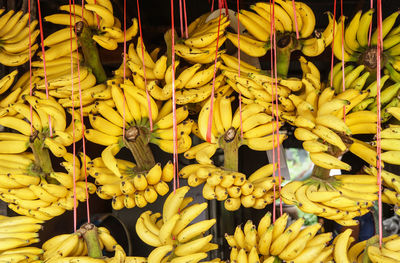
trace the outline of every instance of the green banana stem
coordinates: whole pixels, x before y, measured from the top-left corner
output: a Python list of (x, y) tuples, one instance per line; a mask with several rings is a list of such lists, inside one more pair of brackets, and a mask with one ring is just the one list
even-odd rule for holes
[(101, 247), (99, 241), (97, 227), (94, 225), (90, 223), (85, 223), (87, 224), (82, 225), (80, 229), (76, 232), (81, 233), (83, 237), (87, 246), (88, 252), (88, 256), (94, 258), (102, 258), (103, 256)]
[(223, 149), (224, 153), (224, 167), (226, 170), (233, 171), (238, 171), (238, 151), (241, 144), (240, 135), (240, 133), (233, 128), (228, 129), (224, 135), (224, 136), (220, 137), (219, 142), (220, 147)]
[(44, 141), (38, 138), (34, 138), (30, 143), (30, 148), (31, 148), (35, 158), (35, 166), (40, 167), (41, 171), (45, 174), (49, 174), (54, 171), (53, 170), (50, 156), (48, 148), (44, 148)]
[(101, 62), (98, 50), (95, 43), (92, 38), (93, 34), (92, 30), (83, 22), (81, 21), (76, 23), (76, 27), (79, 43), (83, 53), (85, 60), (85, 62), (91, 69), (96, 78), (98, 84), (106, 81), (107, 77), (104, 69)]
[[(289, 35), (285, 34), (280, 36), (278, 34), (276, 54), (277, 72), (278, 76), (283, 77), (287, 77), (288, 72), (290, 63), (291, 53), (296, 50), (300, 49), (299, 41), (297, 41), (293, 35)], [(270, 52), (273, 52), (272, 48)]]
[(374, 236), (369, 239), (368, 239), (364, 250), (364, 254), (362, 259), (362, 263), (370, 263), (372, 262), (369, 258), (367, 251), (368, 251), (368, 247), (377, 243), (379, 240), (378, 236)]
[(127, 129), (125, 136), (123, 140), (124, 144), (131, 152), (134, 157), (137, 167), (137, 171), (147, 171), (152, 168), (155, 164), (155, 160), (152, 152), (150, 148), (148, 143), (149, 137), (145, 129), (146, 128), (141, 128), (133, 126)]

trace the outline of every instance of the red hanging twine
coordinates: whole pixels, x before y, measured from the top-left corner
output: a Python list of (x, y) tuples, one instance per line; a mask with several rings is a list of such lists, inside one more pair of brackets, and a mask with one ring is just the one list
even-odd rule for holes
[[(371, 43), (372, 31), (372, 24), (371, 22), (369, 26), (368, 41), (368, 45), (369, 47)], [(370, 0), (370, 9), (374, 8), (373, 7), (373, 0)]]
[(141, 39), (142, 59), (142, 64), (144, 76), (144, 81), (146, 93), (147, 100), (150, 125), (150, 131), (154, 131), (153, 130), (152, 109), (151, 108), (150, 96), (148, 91), (147, 84), (146, 70), (144, 60), (144, 42), (142, 33), (141, 20), (140, 13), (140, 9), (139, 0), (137, 0), (137, 1), (138, 21), (140, 37)]
[(209, 115), (208, 122), (206, 137), (206, 141), (211, 142), (211, 132), (212, 128), (213, 112), (213, 108), (215, 92), (215, 80), (217, 68), (216, 66), (217, 64), (218, 53), (219, 39), (220, 28), (222, 12), (222, 0), (219, 0), (219, 16), (217, 33), (216, 50), (214, 62), (213, 81), (212, 86), (212, 90), (210, 100), (210, 111)]
[(378, 34), (377, 41), (377, 98), (377, 134), (376, 138), (377, 142), (377, 183), (379, 187), (378, 198), (378, 208), (379, 230), (379, 241), (380, 247), (382, 246), (383, 230), (382, 217), (383, 219), (382, 208), (382, 185), (381, 174), (382, 170), (381, 161), (381, 55), (383, 43), (382, 42), (382, 5), (381, 0), (377, 0), (377, 30)]
[[(30, 29), (31, 23), (31, 2), (32, 1), (28, 0), (28, 18), (29, 46), (29, 83), (30, 91), (29, 93), (31, 97), (33, 92), (32, 87), (32, 51), (31, 44), (32, 46), (31, 39), (31, 27)], [(32, 135), (34, 131), (33, 122), (33, 112), (32, 105), (29, 105), (30, 109), (30, 125), (31, 133)]]
[(172, 61), (172, 97), (173, 127), (173, 145), (174, 143), (173, 152), (173, 161), (174, 171), (173, 182), (174, 194), (178, 185), (179, 188), (179, 181), (178, 174), (179, 166), (178, 168), (177, 141), (177, 127), (176, 108), (175, 85), (175, 39), (174, 16), (174, 7), (173, 0), (171, 0), (171, 28), (172, 50), (171, 54), (172, 53), (171, 57)]
[(187, 38), (189, 37), (188, 34), (187, 17), (186, 8), (186, 0), (183, 0), (183, 6), (184, 14), (185, 30), (185, 37)]
[(295, 28), (296, 34), (296, 38), (299, 39), (299, 33), (298, 26), (297, 17), (295, 5), (295, 1), (293, 0), (292, 1), (292, 3), (294, 15)]
[[(43, 44), (44, 40), (43, 28), (42, 24), (41, 11), (40, 4), (40, 0), (37, 0), (38, 12), (38, 16), (40, 31), (41, 46), (43, 59), (43, 65), (45, 84), (46, 98), (48, 99), (49, 96), (48, 89), (47, 75), (46, 70), (45, 49)], [(51, 119), (50, 115), (48, 116), (49, 120), (49, 127), (50, 137), (54, 136), (53, 135)]]
[[(344, 54), (345, 50), (344, 45), (345, 45), (344, 40), (344, 25), (343, 6), (343, 0), (341, 0), (341, 4), (340, 2), (341, 8), (341, 19), (342, 17), (341, 24), (341, 40), (342, 58), (342, 92), (346, 91), (345, 90), (345, 72), (344, 67), (345, 69)], [(343, 106), (343, 120), (345, 120), (345, 106)]]
[[(237, 15), (237, 24), (238, 42), (238, 75), (240, 78), (241, 74), (241, 69), (240, 71), (241, 63), (241, 58), (240, 39), (240, 24), (239, 15)], [(243, 138), (243, 132), (242, 125), (243, 121), (242, 114), (242, 94), (239, 90), (239, 108), (240, 126), (240, 134), (242, 140)], [(239, 4), (239, 0), (237, 0), (237, 14), (239, 14), (240, 8)]]
[[(86, 202), (87, 222), (90, 223), (90, 208), (88, 188), (87, 180), (86, 161), (86, 142), (84, 134), (85, 130), (85, 127), (83, 123), (83, 110), (82, 95), (81, 82), (80, 75), (79, 73), (78, 76), (78, 86), (80, 105), (80, 110), (81, 128), (82, 132), (81, 137), (82, 137), (83, 157), (83, 163), (85, 174), (85, 188)], [(75, 0), (73, 0), (74, 16), (74, 25), (77, 24), (76, 23), (75, 6)], [(77, 31), (76, 27), (74, 26), (75, 33), (75, 40), (78, 45)], [(78, 73), (80, 72), (80, 65), (79, 60), (77, 64), (77, 69)], [(82, 1), (82, 18), (83, 16), (84, 4)], [(79, 58), (79, 53), (78, 49), (76, 49), (76, 53), (78, 58)], [(72, 124), (75, 125), (75, 123)]]

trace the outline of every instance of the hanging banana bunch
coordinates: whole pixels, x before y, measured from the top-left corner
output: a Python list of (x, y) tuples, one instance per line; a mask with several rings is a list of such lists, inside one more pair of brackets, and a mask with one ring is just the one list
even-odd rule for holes
[(33, 262), (41, 259), (41, 255), (45, 252), (41, 249), (30, 245), (40, 242), (38, 233), (42, 228), (42, 224), (44, 221), (24, 216), (16, 216), (12, 217), (4, 216), (0, 216), (0, 225), (2, 229), (0, 232), (1, 237), (0, 240), (0, 259), (4, 261), (13, 262), (18, 262), (23, 260), (27, 262)]
[(188, 165), (180, 170), (179, 174), (181, 178), (188, 179), (188, 186), (195, 187), (204, 184), (202, 192), (203, 197), (208, 200), (213, 200), (224, 201), (225, 208), (229, 211), (236, 211), (242, 206), (247, 208), (250, 207), (257, 209), (264, 209), (267, 205), (272, 203), (275, 199), (279, 198), (279, 192), (275, 189), (277, 182), (277, 178), (272, 177), (274, 165), (268, 164), (258, 169), (247, 178), (244, 173), (228, 171), (210, 164), (196, 164)]
[(379, 189), (376, 183), (377, 179), (376, 176), (366, 174), (360, 175), (347, 175), (338, 175), (324, 179), (313, 177), (304, 181), (293, 181), (285, 185), (282, 189), (280, 194), (281, 198), (286, 204), (297, 205), (299, 209), (306, 213), (310, 213), (335, 221), (339, 224), (346, 226), (358, 225), (358, 221), (352, 218), (361, 216), (369, 212), (368, 208), (372, 206), (374, 201), (378, 200), (377, 193)]
[(299, 218), (287, 227), (288, 215), (285, 213), (278, 218), (271, 225), (271, 213), (267, 212), (261, 219), (257, 227), (250, 219), (245, 223), (242, 230), (241, 226), (237, 226), (234, 233), (230, 236), (227, 232), (224, 237), (231, 248), (230, 257), (231, 262), (264, 262), (272, 263), (278, 260), (284, 260), (287, 262), (300, 262), (305, 263), (310, 262), (327, 262), (332, 256), (334, 246), (326, 244), (332, 240), (332, 233), (325, 233), (317, 234), (321, 227), (320, 223), (304, 227), (304, 218)]
[(168, 182), (172, 181), (173, 177), (173, 165), (170, 160), (163, 168), (160, 163), (155, 164), (150, 170), (139, 170), (135, 164), (129, 161), (115, 158), (114, 155), (116, 146), (112, 145), (104, 150), (101, 157), (96, 158), (89, 162), (87, 168), (88, 174), (94, 178), (98, 186), (97, 191), (98, 196), (103, 199), (112, 199), (112, 205), (113, 209), (118, 210), (124, 208), (132, 208), (136, 206), (141, 208), (149, 204), (154, 203), (159, 195), (163, 196), (169, 192)]
[(163, 206), (163, 213), (154, 213), (150, 210), (142, 213), (136, 223), (136, 232), (141, 240), (145, 243), (155, 248), (149, 255), (148, 262), (180, 262), (193, 261), (197, 262), (207, 257), (207, 252), (218, 249), (218, 245), (210, 242), (213, 237), (213, 234), (203, 235), (216, 223), (216, 219), (205, 220), (195, 223), (191, 222), (202, 213), (207, 207), (207, 203), (195, 204), (189, 205), (194, 199), (190, 197), (184, 197), (190, 188), (188, 186), (184, 186), (171, 193), (167, 198)]
[(19, 66), (27, 62), (35, 53), (39, 46), (35, 42), (40, 32), (36, 27), (38, 23), (37, 19), (30, 22), (28, 26), (29, 14), (27, 13), (23, 14), (23, 11), (18, 11), (10, 10), (6, 13), (4, 8), (0, 10), (0, 63), (6, 66), (12, 67)]

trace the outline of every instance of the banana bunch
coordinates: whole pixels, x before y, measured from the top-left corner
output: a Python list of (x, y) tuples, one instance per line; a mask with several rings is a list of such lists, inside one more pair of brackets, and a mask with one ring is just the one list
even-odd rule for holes
[(325, 180), (313, 178), (303, 181), (293, 181), (285, 185), (281, 190), (280, 196), (285, 203), (291, 205), (297, 205), (299, 209), (306, 213), (310, 213), (335, 221), (339, 224), (346, 226), (357, 225), (358, 221), (353, 219), (354, 217), (361, 216), (369, 212), (368, 208), (372, 206), (374, 201), (378, 199), (377, 193), (379, 189), (376, 183), (377, 177), (366, 174), (360, 175), (345, 175), (339, 175), (331, 177)]
[[(341, 251), (341, 257), (337, 259), (348, 260), (346, 262), (362, 262), (366, 260), (373, 263), (382, 262), (398, 262), (399, 241), (400, 240), (397, 234), (385, 237), (382, 238), (383, 243), (381, 248), (379, 248), (379, 238), (377, 235), (370, 238), (370, 239), (359, 242), (353, 244), (350, 236), (348, 245), (347, 254), (345, 249)], [(337, 258), (335, 256), (335, 261)], [(346, 245), (343, 246), (346, 247)]]
[[(395, 205), (396, 206), (400, 206), (400, 176), (387, 171), (383, 169), (382, 168), (381, 173), (382, 183), (384, 187), (382, 191), (382, 202), (389, 204)], [(370, 174), (376, 177), (378, 172), (376, 168), (372, 167), (364, 167), (364, 171), (369, 174)], [(396, 213), (400, 214), (400, 210), (396, 209)]]
[(0, 216), (0, 225), (1, 229), (0, 234), (0, 260), (7, 262), (31, 262), (39, 260), (44, 251), (40, 248), (28, 246), (40, 241), (38, 231), (42, 229), (41, 223), (44, 221), (24, 216), (13, 216), (15, 217)]
[[(271, 134), (277, 130), (276, 123), (271, 115), (268, 114), (266, 108), (260, 104), (252, 103), (243, 106), (240, 113), (239, 107), (233, 114), (231, 103), (231, 97), (227, 96), (217, 96), (213, 103), (213, 108), (211, 132), (211, 143), (216, 145), (213, 147), (222, 147), (222, 140), (229, 142), (239, 135), (243, 130), (243, 139), (241, 143), (256, 151), (265, 151), (273, 148), (282, 143), (287, 137), (285, 134), (280, 134), (278, 143), (276, 136)], [(199, 134), (203, 140), (206, 140), (210, 110), (211, 98), (203, 106), (199, 114), (198, 121), (198, 126)], [(209, 147), (196, 146), (186, 155), (189, 159), (194, 157), (199, 156), (198, 151), (206, 151), (206, 154), (200, 154), (201, 157), (206, 156), (210, 158), (215, 152), (214, 148)], [(204, 158), (199, 158), (198, 161), (203, 163)], [(284, 125), (280, 121), (279, 126)], [(208, 144), (200, 144), (204, 146)]]
[(6, 66), (15, 67), (26, 63), (35, 53), (39, 46), (35, 42), (40, 32), (36, 27), (39, 21), (33, 19), (28, 26), (29, 14), (27, 13), (23, 14), (23, 11), (18, 11), (10, 10), (4, 14), (5, 10), (4, 8), (0, 10), (0, 63)]
[(219, 201), (224, 201), (225, 208), (229, 211), (234, 211), (239, 209), (242, 204), (245, 207), (252, 207), (256, 209), (264, 209), (269, 204), (273, 202), (278, 197), (279, 193), (276, 191), (274, 197), (275, 178), (272, 177), (274, 165), (268, 164), (260, 168), (252, 174), (246, 180), (246, 175), (239, 172), (234, 172), (228, 171), (210, 164), (192, 164), (181, 169), (179, 173), (181, 178), (188, 179), (188, 186), (195, 187), (204, 183), (202, 194), (205, 199), (210, 200), (215, 199)]
[[(107, 0), (97, 2), (90, 0), (84, 5), (83, 11), (81, 5), (63, 5), (59, 6), (59, 10), (67, 13), (58, 13), (44, 17), (44, 21), (60, 25), (69, 26), (59, 30), (50, 35), (44, 43), (49, 49), (45, 51), (45, 56), (46, 60), (52, 60), (71, 53), (71, 38), (72, 40), (72, 52), (78, 48), (78, 44), (75, 40), (75, 34), (73, 29), (70, 33), (70, 24), (75, 25), (76, 22), (83, 21), (90, 29), (93, 41), (102, 47), (109, 50), (114, 50), (118, 47), (118, 43), (124, 42), (124, 33), (122, 28), (121, 30), (121, 23), (118, 18), (114, 17), (112, 2)], [(138, 23), (136, 18), (132, 18), (132, 25), (126, 29), (125, 40), (129, 41), (138, 33)], [(42, 58), (41, 53), (38, 55)]]
[(169, 262), (173, 263), (182, 262), (198, 262), (207, 257), (207, 252), (213, 250), (218, 249), (218, 245), (210, 242), (213, 237), (213, 234), (202, 236), (216, 223), (216, 219), (204, 220), (197, 223), (189, 224), (204, 211), (208, 206), (207, 202), (189, 205), (193, 198), (184, 197), (191, 187), (185, 186), (179, 188), (174, 192), (170, 193), (163, 205), (163, 213), (153, 213), (150, 211), (143, 212), (136, 223), (136, 232), (141, 240), (145, 243), (156, 248), (152, 251), (147, 259), (149, 263), (164, 262)]
[[(337, 63), (334, 67), (332, 72), (333, 78), (333, 87), (336, 93), (338, 94), (342, 92), (343, 83), (343, 74), (345, 77), (345, 89), (354, 89), (354, 97), (356, 94), (355, 90), (358, 90), (365, 95), (360, 97), (361, 101), (356, 100), (356, 105), (352, 108), (351, 112), (364, 111), (369, 111), (375, 113), (377, 112), (377, 81), (369, 81), (370, 73), (363, 64), (358, 66), (350, 65), (345, 66), (343, 70), (341, 67), (341, 63)], [(400, 83), (390, 81), (390, 75), (386, 74), (382, 76), (380, 83), (382, 115), (382, 123), (387, 121), (393, 116), (392, 111), (396, 114), (394, 109), (400, 105)], [(370, 124), (368, 129), (363, 128), (359, 129), (354, 129), (358, 132), (375, 133), (374, 125)]]
[(273, 8), (271, 4), (263, 2), (258, 2), (250, 6), (251, 11), (243, 10), (238, 14), (240, 23), (246, 29), (248, 33), (240, 34), (239, 38), (237, 34), (227, 33), (227, 38), (238, 48), (240, 44), (240, 49), (249, 56), (256, 57), (264, 56), (270, 48), (271, 23), (273, 11), (274, 15), (274, 24), (278, 39), (285, 39), (289, 44), (291, 35), (294, 35), (296, 31), (296, 23), (299, 34), (299, 49), (307, 56), (319, 56), (333, 40), (333, 29), (336, 24), (332, 14), (328, 12), (329, 24), (323, 32), (315, 32), (315, 36), (311, 37), (315, 28), (315, 16), (311, 8), (306, 4), (302, 2), (295, 2), (295, 11), (291, 1), (283, 0), (278, 0)]
[[(289, 94), (305, 89), (301, 79), (292, 77), (283, 79), (279, 77), (276, 79), (263, 73), (255, 67), (243, 62), (240, 63), (241, 75), (238, 74), (238, 60), (234, 57), (227, 55), (223, 55), (222, 59), (226, 65), (221, 65), (222, 69), (222, 73), (226, 78), (226, 82), (237, 92), (242, 94), (242, 101), (246, 104), (256, 103), (263, 106), (268, 114), (276, 114), (273, 103), (275, 99), (275, 94), (277, 93), (279, 97), (278, 107), (279, 111), (279, 115), (283, 112), (292, 114), (295, 108), (291, 101), (286, 98), (290, 95)], [(311, 86), (314, 82), (317, 88), (321, 87), (320, 81), (313, 78), (313, 83), (308, 82), (307, 85)], [(275, 82), (277, 83), (277, 87), (275, 86)], [(311, 77), (311, 74), (307, 74)]]
[[(241, 226), (236, 227), (234, 234), (225, 234), (225, 238), (228, 244), (231, 248), (230, 259), (231, 262), (266, 262), (270, 263), (277, 262), (276, 260), (283, 260), (286, 262), (297, 262), (301, 263), (314, 262), (327, 262), (332, 257), (333, 247), (327, 246), (327, 242), (330, 242), (332, 238), (332, 233), (327, 233), (317, 234), (322, 225), (316, 224), (305, 227), (303, 227), (304, 221), (303, 217), (298, 219), (288, 226), (288, 216), (285, 212), (271, 225), (271, 214), (269, 211), (260, 221), (257, 227), (251, 220), (247, 221), (242, 230)], [(340, 263), (346, 261), (336, 261)]]
[[(41, 220), (49, 220), (54, 217), (62, 214), (67, 210), (72, 210), (74, 206), (74, 192), (78, 201), (82, 202), (86, 202), (86, 189), (88, 189), (88, 193), (93, 194), (96, 190), (96, 186), (89, 182), (86, 185), (84, 171), (81, 173), (82, 168), (78, 158), (69, 153), (63, 154), (64, 162), (59, 163), (68, 172), (51, 172), (48, 174), (41, 172), (39, 167), (33, 163), (35, 157), (30, 153), (24, 153), (20, 154), (3, 154), (0, 156), (1, 168), (0, 176), (2, 180), (0, 184), (0, 199), (8, 203), (8, 207), (15, 212), (22, 215), (32, 217)], [(73, 174), (75, 171), (75, 191), (74, 189)], [(75, 157), (75, 168), (73, 163)]]
[[(0, 118), (0, 125), (18, 133), (10, 132), (2, 133), (1, 144), (1, 153), (21, 153), (26, 151), (30, 145), (30, 141), (39, 140), (43, 142), (43, 146), (52, 152), (55, 157), (62, 157), (67, 151), (65, 147), (71, 145), (74, 139), (77, 141), (81, 140), (82, 126), (79, 114), (75, 113), (75, 123), (72, 123), (67, 127), (66, 113), (63, 107), (52, 97), (46, 98), (46, 94), (41, 92), (36, 91), (35, 95), (23, 94), (19, 97), (14, 97), (12, 101), (7, 97), (0, 102), (3, 104), (8, 103), (4, 110), (4, 114)], [(32, 107), (32, 117), (31, 114), (30, 107)], [(73, 138), (74, 132), (76, 136)]]
[[(168, 101), (159, 109), (154, 99), (150, 96), (150, 101), (151, 117), (154, 124), (153, 131), (150, 131), (148, 102), (145, 90), (142, 90), (134, 86), (132, 82), (117, 84), (111, 83), (110, 92), (111, 98), (115, 105), (115, 107), (108, 105), (106, 101), (96, 101), (95, 106), (90, 108), (89, 119), (92, 129), (85, 129), (85, 136), (88, 140), (98, 144), (108, 146), (114, 144), (122, 143), (124, 139), (129, 142), (135, 142), (138, 137), (142, 137), (143, 142), (146, 146), (149, 142), (157, 145), (164, 151), (172, 154), (174, 150), (173, 135), (173, 124), (172, 101)], [(191, 139), (189, 135), (193, 124), (192, 120), (186, 120), (189, 114), (187, 106), (177, 108), (176, 113), (178, 134), (177, 149), (179, 154), (189, 149), (191, 145)], [(125, 138), (122, 139), (124, 123), (125, 121)]]
[(98, 241), (101, 249), (108, 252), (115, 252), (115, 256), (112, 258), (104, 258), (100, 259), (96, 258), (92, 258), (88, 256), (88, 246), (83, 236), (82, 228), (74, 233), (57, 235), (49, 239), (43, 243), (42, 248), (44, 252), (42, 260), (54, 262), (90, 262), (94, 263), (109, 262), (125, 262), (126, 255), (122, 247), (116, 241), (107, 228), (103, 227), (96, 227)]
[[(373, 20), (374, 9), (371, 9), (366, 12), (358, 11), (345, 28), (344, 35), (344, 43), (341, 38), (342, 32), (342, 27), (345, 22), (345, 17), (340, 17), (339, 22), (338, 30), (335, 35), (334, 44), (334, 53), (337, 59), (341, 60), (354, 62), (361, 61), (361, 63), (371, 70), (376, 69), (376, 60), (370, 58), (376, 55), (376, 47), (378, 39), (378, 29), (374, 29), (369, 44), (369, 29)], [(391, 78), (397, 82), (400, 80), (398, 71), (400, 70), (399, 64), (400, 46), (399, 34), (400, 30), (399, 26), (395, 26), (397, 18), (399, 14), (394, 12), (382, 21), (383, 56), (387, 59), (383, 65), (391, 76)], [(342, 43), (344, 47), (344, 52), (342, 55)]]
[[(175, 53), (186, 61), (192, 64), (205, 64), (214, 63), (217, 50), (223, 45), (227, 38), (225, 35), (226, 29), (230, 24), (229, 16), (222, 15), (208, 21), (205, 21), (210, 13), (206, 13), (195, 20), (188, 27), (188, 34), (189, 38), (185, 39), (182, 39), (181, 43), (175, 44)], [(217, 57), (225, 53), (224, 49), (217, 52)]]
[(97, 195), (103, 199), (112, 199), (112, 209), (119, 210), (123, 208), (143, 207), (150, 203), (154, 203), (159, 195), (162, 196), (169, 192), (168, 182), (172, 181), (173, 177), (173, 165), (170, 160), (163, 168), (160, 163), (155, 164), (149, 171), (140, 171), (136, 165), (129, 161), (115, 158), (113, 155), (113, 145), (106, 148), (101, 157), (96, 158), (88, 162), (87, 171), (89, 175), (95, 179), (95, 183), (100, 186), (97, 189)]

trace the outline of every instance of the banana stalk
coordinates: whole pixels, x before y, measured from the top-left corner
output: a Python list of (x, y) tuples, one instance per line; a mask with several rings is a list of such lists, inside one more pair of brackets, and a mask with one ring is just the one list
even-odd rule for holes
[(220, 137), (219, 142), (220, 147), (223, 149), (224, 153), (224, 167), (226, 170), (233, 171), (238, 171), (238, 150), (241, 144), (241, 140), (240, 135), (234, 128), (231, 128), (226, 131), (225, 135)]
[(98, 50), (95, 43), (92, 39), (93, 34), (91, 30), (84, 22), (80, 21), (81, 22), (77, 22), (76, 27), (78, 39), (85, 59), (86, 64), (91, 68), (93, 73), (96, 77), (97, 83), (101, 83), (106, 81), (107, 77), (103, 67), (101, 63), (99, 55)]
[(131, 152), (136, 162), (138, 171), (147, 171), (153, 167), (154, 167), (155, 163), (154, 157), (152, 152), (148, 144), (149, 136), (144, 129), (133, 126), (129, 128), (126, 132), (124, 140), (124, 144)]
[(99, 241), (97, 228), (96, 226), (90, 223), (85, 223), (87, 224), (82, 225), (80, 229), (76, 231), (81, 233), (84, 239), (87, 246), (88, 252), (88, 256), (94, 258), (102, 258), (103, 256)]
[(30, 141), (30, 146), (34, 155), (35, 159), (35, 162), (36, 166), (40, 167), (42, 172), (46, 174), (50, 174), (53, 170), (51, 162), (51, 160), (48, 149), (43, 147), (44, 144), (42, 139), (36, 138), (31, 143)]
[[(277, 72), (278, 76), (283, 77), (287, 77), (288, 72), (290, 63), (291, 52), (292, 52), (301, 48), (298, 41), (293, 36), (289, 35), (283, 35), (280, 39), (278, 35), (276, 46), (277, 46), (276, 54)], [(271, 47), (271, 52), (273, 52), (272, 48)]]

